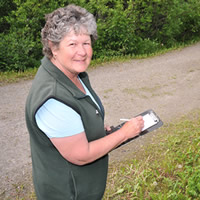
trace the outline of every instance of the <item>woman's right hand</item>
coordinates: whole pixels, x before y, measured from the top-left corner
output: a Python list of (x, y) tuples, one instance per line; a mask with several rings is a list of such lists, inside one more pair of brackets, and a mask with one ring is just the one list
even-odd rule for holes
[(133, 138), (139, 135), (139, 134), (142, 130), (144, 126), (144, 121), (142, 116), (137, 116), (137, 117), (130, 119), (131, 120), (127, 122), (121, 127), (120, 131), (124, 132), (122, 133), (125, 134), (125, 140), (127, 140), (131, 138)]

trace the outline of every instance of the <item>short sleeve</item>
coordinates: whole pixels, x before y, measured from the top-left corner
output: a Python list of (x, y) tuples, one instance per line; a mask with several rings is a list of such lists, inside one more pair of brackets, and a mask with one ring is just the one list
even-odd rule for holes
[(84, 131), (84, 129), (82, 121), (80, 115), (74, 110), (70, 107), (54, 99), (50, 99), (47, 101), (40, 107), (35, 116), (38, 127), (50, 138), (58, 138), (72, 136), (80, 133)]

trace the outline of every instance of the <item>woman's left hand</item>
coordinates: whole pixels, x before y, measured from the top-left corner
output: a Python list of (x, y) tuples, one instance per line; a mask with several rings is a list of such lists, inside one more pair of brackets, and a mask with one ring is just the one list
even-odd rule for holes
[(105, 125), (104, 128), (106, 131), (111, 131), (111, 127), (109, 125)]

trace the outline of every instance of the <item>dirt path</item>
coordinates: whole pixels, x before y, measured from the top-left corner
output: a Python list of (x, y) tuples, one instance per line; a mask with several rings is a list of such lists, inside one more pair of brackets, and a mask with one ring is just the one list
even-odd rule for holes
[[(134, 60), (122, 63), (115, 63), (99, 67), (97, 69), (89, 70), (90, 79), (94, 88), (101, 98), (105, 107), (106, 113), (106, 123), (112, 125), (116, 125), (120, 123), (119, 118), (129, 118), (141, 112), (150, 108), (154, 109), (159, 115), (165, 123), (172, 121), (176, 118), (193, 110), (200, 108), (200, 42), (195, 45), (163, 55), (151, 58), (139, 60)], [(18, 83), (0, 87), (0, 144), (1, 148), (0, 161), (0, 176), (1, 180), (0, 191), (0, 199), (4, 199), (8, 196), (11, 200), (20, 189), (19, 184), (23, 179), (23, 188), (27, 185), (31, 185), (31, 161), (28, 135), (25, 124), (24, 115), (24, 106), (26, 97), (32, 81), (26, 81)], [(152, 132), (121, 148), (110, 153), (110, 161), (117, 161), (138, 150), (146, 142), (150, 141), (150, 139), (155, 132)]]

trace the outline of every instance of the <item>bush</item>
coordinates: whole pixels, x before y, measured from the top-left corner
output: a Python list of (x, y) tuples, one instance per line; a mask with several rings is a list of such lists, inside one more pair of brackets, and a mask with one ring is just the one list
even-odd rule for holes
[(10, 25), (10, 29), (8, 34), (3, 33), (1, 35), (3, 39), (0, 43), (0, 47), (5, 50), (0, 53), (0, 61), (1, 71), (23, 71), (29, 68), (33, 68), (39, 65), (40, 61), (42, 57), (42, 46), (40, 40), (40, 33), (41, 29), (44, 25), (45, 21), (44, 17), (46, 13), (48, 13), (60, 6), (64, 6), (61, 1), (49, 1), (45, 0), (40, 3), (36, 0), (29, 0), (25, 1), (19, 0), (12, 1), (16, 4), (17, 10), (10, 13), (10, 15), (6, 17), (7, 21)]
[(7, 35), (3, 35), (3, 39), (4, 39), (0, 44), (0, 48), (5, 50), (0, 52), (0, 59), (1, 57), (0, 64), (0, 70), (3, 71), (23, 71), (27, 69), (28, 68), (34, 68), (36, 64), (37, 65), (38, 65), (38, 61), (36, 58), (37, 54), (34, 41), (33, 40), (31, 35), (27, 35), (24, 33), (17, 31)]
[[(39, 62), (42, 57), (42, 46), (40, 40), (40, 32), (45, 23), (44, 18), (45, 14), (49, 13), (59, 7), (65, 6), (68, 4), (73, 3), (84, 7), (94, 14), (96, 18), (98, 26), (98, 32), (99, 38), (94, 45), (94, 54), (93, 58), (96, 59), (107, 57), (144, 54), (154, 53), (162, 48), (169, 48), (178, 43), (187, 42), (199, 37), (200, 31), (200, 0), (150, 0), (120, 0), (116, 1), (110, 0), (104, 0), (100, 1), (92, 0), (60, 0), (56, 1), (52, 0), (43, 0), (39, 2), (36, 0), (14, 0), (9, 2), (13, 11), (8, 10), (5, 15), (0, 17), (0, 21), (6, 18), (5, 29), (1, 34), (0, 48), (4, 50), (0, 54), (0, 71), (22, 71), (39, 65)], [(1, 11), (7, 4), (2, 4)]]

